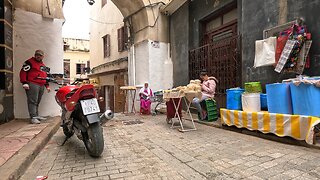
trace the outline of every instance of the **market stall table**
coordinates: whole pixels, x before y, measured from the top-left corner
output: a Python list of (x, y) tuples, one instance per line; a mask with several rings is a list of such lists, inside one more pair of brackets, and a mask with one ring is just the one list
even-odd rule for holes
[(320, 123), (320, 118), (311, 116), (294, 115), (284, 114), (280, 114), (264, 112), (248, 112), (235, 110), (231, 110), (220, 108), (221, 118), (221, 123), (230, 126), (235, 126), (239, 128), (246, 128), (250, 130), (258, 130), (263, 133), (272, 133), (276, 135), (281, 137), (288, 136), (292, 137), (298, 140), (305, 140), (309, 144), (314, 144), (314, 129), (316, 125)]
[[(129, 111), (129, 107), (128, 107), (130, 100), (132, 103), (131, 110), (132, 111), (130, 112), (135, 114), (136, 112), (135, 105), (135, 101), (137, 88), (134, 86), (123, 86), (119, 88), (124, 91), (125, 101), (125, 107), (123, 113), (130, 113)], [(128, 98), (127, 97), (128, 94), (130, 94), (130, 99)], [(126, 110), (127, 108), (127, 112)]]
[[(195, 123), (194, 125), (194, 120), (191, 114), (190, 109), (191, 104), (194, 97), (202, 98), (201, 97), (201, 91), (200, 93), (198, 92), (166, 92), (163, 94), (163, 98), (167, 101), (168, 101), (171, 99), (174, 106), (175, 113), (175, 117), (177, 118), (172, 118), (171, 123), (171, 128), (176, 128), (180, 127), (179, 131), (183, 132), (196, 130)], [(192, 127), (190, 128), (186, 128), (183, 123), (182, 120), (184, 119), (179, 113), (179, 107), (183, 101), (187, 106), (187, 113), (189, 116), (192, 123)], [(179, 123), (179, 125), (175, 125), (174, 119), (177, 119)], [(179, 100), (174, 100), (177, 99)]]

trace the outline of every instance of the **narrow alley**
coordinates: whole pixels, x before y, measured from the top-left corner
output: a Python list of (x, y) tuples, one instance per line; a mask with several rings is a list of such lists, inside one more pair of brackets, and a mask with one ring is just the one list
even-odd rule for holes
[[(84, 145), (73, 136), (64, 146), (58, 145), (63, 142), (64, 136), (61, 129), (54, 136), (21, 178), (27, 180), (42, 175), (48, 175), (48, 179), (163, 179), (285, 179), (320, 179), (318, 163), (320, 159), (319, 150), (292, 145), (284, 144), (217, 128), (204, 125), (196, 124), (197, 130), (195, 131), (182, 133), (166, 124), (165, 116), (161, 115), (153, 116), (131, 116), (117, 115), (113, 120), (107, 123), (104, 127), (105, 149), (101, 158), (97, 159), (91, 158), (86, 151)], [(185, 123), (189, 125), (190, 121)]]

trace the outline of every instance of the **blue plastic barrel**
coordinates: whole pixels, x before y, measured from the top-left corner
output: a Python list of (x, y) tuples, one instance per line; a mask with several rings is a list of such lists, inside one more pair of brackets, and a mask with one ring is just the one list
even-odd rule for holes
[(288, 114), (292, 114), (292, 105), (290, 89), (290, 85), (287, 83), (277, 83), (273, 84), (268, 84), (266, 85), (267, 99), (268, 97), (267, 102), (268, 112), (271, 113)]
[(267, 104), (267, 94), (260, 94), (260, 98), (261, 108), (263, 110), (267, 110), (268, 109)]
[(232, 110), (242, 110), (241, 97), (241, 95), (244, 91), (244, 89), (238, 88), (231, 88), (233, 89), (228, 89), (226, 90), (227, 96), (227, 109)]
[(300, 83), (299, 87), (291, 83), (290, 85), (292, 100), (293, 110), (293, 114), (299, 115), (303, 115), (320, 117), (320, 88), (317, 87), (313, 85), (309, 84)]

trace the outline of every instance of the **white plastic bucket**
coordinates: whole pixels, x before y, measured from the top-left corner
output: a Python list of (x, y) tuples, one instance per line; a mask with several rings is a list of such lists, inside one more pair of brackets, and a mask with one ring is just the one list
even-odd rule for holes
[(252, 112), (257, 112), (261, 111), (260, 97), (260, 93), (243, 93), (241, 96), (242, 103), (242, 107), (243, 111)]

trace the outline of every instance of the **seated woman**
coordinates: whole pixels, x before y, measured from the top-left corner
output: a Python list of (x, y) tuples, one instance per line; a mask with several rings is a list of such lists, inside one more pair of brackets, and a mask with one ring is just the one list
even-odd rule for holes
[(148, 86), (148, 82), (145, 82), (143, 89), (142, 87), (139, 93), (140, 99), (140, 114), (151, 114), (151, 102), (150, 97), (154, 96), (152, 91)]
[(206, 71), (202, 71), (200, 74), (200, 77), (203, 82), (202, 81), (201, 87), (202, 91), (202, 95), (201, 99), (197, 98), (195, 98), (193, 99), (193, 103), (197, 110), (202, 121), (203, 120), (206, 118), (206, 112), (202, 110), (201, 104), (200, 103), (205, 100), (209, 98), (214, 98), (214, 97), (216, 86), (217, 79), (214, 77), (209, 77)]

